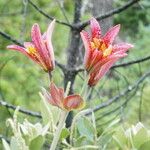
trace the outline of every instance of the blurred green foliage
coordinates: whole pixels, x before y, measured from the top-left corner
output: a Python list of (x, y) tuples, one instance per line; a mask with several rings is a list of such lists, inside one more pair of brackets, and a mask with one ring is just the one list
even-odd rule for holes
[[(7, 45), (11, 44), (11, 42), (0, 36), (0, 99), (1, 99), (15, 105), (19, 105), (32, 110), (39, 111), (39, 102), (40, 98), (38, 94), (42, 86), (47, 87), (49, 83), (48, 75), (47, 75), (34, 63), (20, 53), (6, 50)], [(143, 0), (133, 7), (115, 16), (114, 21), (115, 24), (120, 23), (122, 26), (120, 37), (124, 40), (134, 44), (135, 48), (129, 52), (129, 56), (120, 61), (125, 62), (144, 57), (150, 54), (149, 38), (150, 34), (150, 4), (149, 0)], [(25, 16), (24, 11), (25, 5), (22, 0), (14, 0), (12, 1), (8, 0), (4, 1), (0, 1), (0, 30), (5, 32), (22, 42), (25, 41), (30, 41), (30, 33), (31, 27), (36, 21), (40, 26), (43, 33), (45, 31), (50, 21), (34, 9), (31, 5), (27, 3), (27, 13)], [(135, 82), (143, 73), (150, 70), (150, 60), (142, 63), (122, 68), (118, 68), (111, 72), (109, 79), (105, 77), (96, 88), (101, 98), (95, 97), (90, 105), (94, 106), (117, 94), (122, 89)], [(111, 115), (100, 120), (99, 131), (103, 130), (102, 124), (114, 118), (120, 110), (124, 120), (128, 123), (136, 123), (139, 119), (139, 106), (141, 94), (142, 94), (142, 121), (150, 127), (149, 115), (150, 99), (150, 79), (146, 79), (143, 91), (139, 90), (135, 96), (131, 100), (125, 109), (120, 109)], [(66, 51), (69, 39), (69, 31), (67, 27), (57, 24), (56, 25), (52, 39), (56, 57), (59, 62), (66, 63)], [(35, 0), (33, 1), (48, 14), (63, 21), (65, 19), (56, 1), (50, 0), (51, 1), (43, 0), (39, 1)], [(12, 111), (0, 106), (0, 134), (9, 135), (9, 130), (5, 128), (5, 124), (6, 118), (11, 117)], [(64, 0), (64, 7), (70, 22), (72, 22), (73, 16), (73, 3), (69, 0)], [(57, 85), (63, 86), (63, 75), (60, 69), (57, 68), (54, 72), (54, 80)], [(75, 85), (75, 91), (79, 92), (81, 88), (77, 88), (82, 84), (82, 80), (78, 75)], [(124, 3), (126, 1), (116, 0), (114, 6), (118, 6)], [(104, 113), (104, 109), (95, 114), (98, 116)], [(83, 18), (84, 20), (90, 16), (88, 11)], [(113, 105), (111, 108), (105, 109), (106, 112), (112, 109), (113, 111)], [(29, 118), (34, 122), (38, 119)], [(24, 115), (20, 115), (20, 121), (22, 117), (26, 117)], [(122, 104), (119, 100), (117, 104)]]

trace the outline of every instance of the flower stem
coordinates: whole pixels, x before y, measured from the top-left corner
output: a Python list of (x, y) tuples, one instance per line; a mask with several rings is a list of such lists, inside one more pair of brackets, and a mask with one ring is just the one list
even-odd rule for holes
[(48, 72), (50, 83), (52, 80), (52, 76), (51, 71)]
[(85, 90), (86, 89), (89, 77), (88, 76), (85, 71), (84, 79), (85, 79), (83, 83), (82, 89), (81, 90), (80, 95), (83, 95)]
[(66, 119), (68, 115), (68, 112), (66, 111), (62, 111), (60, 120), (58, 126), (58, 127), (55, 134), (51, 145), (50, 150), (55, 150), (60, 137), (61, 132), (64, 125)]

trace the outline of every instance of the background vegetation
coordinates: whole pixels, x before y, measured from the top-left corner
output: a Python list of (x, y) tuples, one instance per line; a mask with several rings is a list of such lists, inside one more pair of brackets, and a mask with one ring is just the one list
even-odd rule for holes
[[(0, 39), (0, 99), (14, 105), (18, 105), (34, 111), (40, 111), (40, 107), (39, 102), (40, 98), (38, 94), (42, 86), (47, 86), (49, 81), (47, 76), (41, 70), (37, 65), (21, 54), (17, 52), (6, 50), (7, 45), (12, 43), (8, 40), (1, 36)], [(119, 35), (122, 40), (134, 44), (135, 46), (129, 53), (128, 57), (122, 60), (118, 64), (143, 58), (150, 55), (150, 15), (150, 4), (149, 0), (143, 0), (121, 13), (114, 16), (113, 19), (114, 24), (120, 23), (122, 27)], [(107, 108), (100, 110), (96, 112), (97, 122), (97, 127), (100, 134), (107, 124), (116, 118), (121, 118), (121, 122), (125, 124), (135, 124), (140, 121), (150, 128), (150, 119), (149, 121), (150, 113), (150, 78), (146, 78), (139, 88), (121, 98), (115, 103)], [(46, 28), (50, 21), (38, 12), (25, 0), (0, 0), (0, 30), (8, 34), (22, 42), (30, 40), (30, 30), (33, 23), (37, 22), (40, 26), (43, 32)], [(133, 84), (144, 74), (150, 70), (150, 58), (149, 60), (129, 66), (112, 69), (106, 77), (102, 79), (100, 83), (93, 92), (93, 101), (90, 102), (90, 106), (93, 107), (113, 97), (123, 90), (129, 87)], [(66, 49), (68, 44), (69, 34), (68, 28), (59, 24), (56, 24), (52, 40), (54, 47), (56, 58), (59, 62), (65, 64), (66, 60)], [(61, 20), (65, 19), (62, 12), (59, 7), (59, 5), (56, 1), (48, 0), (50, 1), (45, 0), (37, 1), (39, 0), (34, 0), (34, 3), (47, 13), (56, 18)], [(13, 111), (4, 106), (0, 105), (0, 134), (8, 137), (11, 132), (6, 126), (6, 119), (12, 117)], [(73, 15), (73, 5), (71, 0), (64, 0), (64, 8), (68, 18), (72, 23)], [(54, 79), (58, 85), (63, 85), (63, 75), (60, 69), (58, 67), (54, 72)], [(83, 80), (81, 79), (82, 73), (80, 73), (76, 81), (74, 89), (76, 93), (81, 90), (78, 88)], [(19, 114), (19, 118), (21, 121), (25, 117), (34, 122), (38, 121), (40, 119), (25, 115)], [(82, 18), (83, 21), (92, 16), (90, 12), (90, 4), (89, 7)], [(114, 3), (114, 7), (118, 7), (127, 1), (115, 0)], [(130, 100), (120, 107), (121, 103), (127, 99)], [(113, 111), (116, 108), (120, 106), (114, 113)]]

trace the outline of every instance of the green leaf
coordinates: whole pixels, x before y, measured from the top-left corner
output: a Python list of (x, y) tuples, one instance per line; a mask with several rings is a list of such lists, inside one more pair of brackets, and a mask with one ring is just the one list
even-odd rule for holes
[[(52, 117), (52, 113), (51, 110), (50, 111), (49, 105), (43, 97), (41, 97), (41, 102), (40, 102), (41, 104), (40, 103), (41, 115), (42, 115), (43, 122), (44, 124), (48, 124), (49, 122), (53, 122), (53, 120), (52, 120), (53, 118), (51, 118)], [(51, 116), (51, 117), (50, 117)]]
[(44, 137), (40, 135), (41, 136), (39, 136), (31, 141), (30, 146), (29, 144), (29, 149), (32, 150), (41, 150), (43, 145), (45, 141), (45, 138)]
[(62, 139), (66, 139), (70, 134), (69, 130), (67, 128), (63, 128), (60, 136), (61, 141)]
[(89, 144), (89, 140), (88, 142), (86, 136), (80, 136), (79, 138), (75, 140), (75, 146), (82, 146), (88, 144)]
[(58, 122), (60, 114), (60, 109), (54, 106), (48, 104), (48, 103), (45, 99), (43, 95), (40, 93), (41, 99), (41, 103), (40, 107), (41, 109), (41, 113), (43, 120), (44, 124), (48, 124), (49, 122), (50, 126), (50, 131), (53, 131), (54, 129), (54, 127)]
[(2, 140), (3, 146), (5, 150), (10, 150), (10, 147), (8, 143), (3, 139)]
[(114, 136), (113, 134), (113, 138), (115, 142), (117, 145), (118, 146), (121, 148), (122, 148), (124, 147), (122, 146), (127, 144), (127, 139), (124, 132), (125, 132), (122, 127), (118, 127), (116, 130)]
[(136, 135), (133, 136), (133, 141), (136, 148), (138, 148), (144, 143), (149, 140), (150, 140), (150, 137), (149, 137), (147, 132), (145, 128), (141, 128)]
[(150, 150), (150, 140), (146, 142), (140, 146), (139, 150)]
[(94, 140), (95, 132), (95, 128), (94, 128), (92, 123), (91, 123), (87, 117), (83, 117), (79, 119), (77, 123), (77, 128), (81, 136), (85, 136), (87, 139), (88, 140), (93, 142)]
[(10, 144), (11, 150), (29, 150), (25, 143), (24, 139), (18, 135), (17, 137), (12, 137), (11, 140)]
[(97, 141), (97, 143), (101, 148), (102, 149), (106, 148), (109, 142), (111, 141), (112, 137), (112, 136), (114, 132), (113, 131), (109, 133), (99, 137)]
[(116, 119), (110, 123), (107, 128), (110, 128), (118, 124), (120, 120), (121, 119)]

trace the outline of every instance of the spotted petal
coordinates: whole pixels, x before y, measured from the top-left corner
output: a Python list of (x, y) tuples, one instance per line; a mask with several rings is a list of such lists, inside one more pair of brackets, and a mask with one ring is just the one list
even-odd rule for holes
[(106, 58), (102, 59), (95, 64), (91, 70), (91, 73), (95, 73), (98, 74), (97, 71), (98, 73), (101, 68), (101, 66), (102, 66), (108, 62), (114, 60), (116, 60), (118, 58), (125, 57), (126, 56), (125, 52), (124, 54), (118, 54), (114, 55), (114, 54), (109, 56)]
[(55, 18), (50, 24), (46, 33), (46, 42), (49, 54), (49, 55), (51, 59), (52, 68), (54, 68), (55, 64), (54, 60), (54, 56), (53, 47), (51, 41), (52, 33), (54, 29), (55, 22)]
[(110, 28), (104, 36), (103, 39), (107, 45), (108, 45), (112, 44), (116, 36), (117, 36), (120, 29), (120, 24), (119, 24), (115, 26), (111, 28)]
[(9, 45), (8, 44), (7, 49), (19, 51), (20, 52), (27, 56), (28, 56), (28, 55), (25, 48), (21, 46), (17, 45)]
[(105, 64), (101, 67), (101, 69), (96, 78), (97, 78), (97, 80), (101, 79), (109, 70), (112, 66), (118, 59), (118, 58), (115, 59), (110, 61)]
[(100, 79), (107, 73), (112, 66), (117, 60), (118, 59), (113, 59), (115, 60), (112, 60), (103, 65), (100, 70), (98, 74), (97, 73), (91, 74), (91, 76), (88, 83), (90, 86), (95, 86)]
[(25, 48), (34, 47), (34, 44), (31, 42), (24, 42), (24, 46)]
[(131, 44), (125, 43), (119, 43), (121, 44), (117, 44), (113, 46), (113, 52), (115, 53), (119, 53), (117, 52), (121, 53), (125, 53), (128, 49), (135, 47)]
[(64, 93), (62, 89), (61, 88), (57, 88), (55, 84), (52, 82), (51, 82), (50, 86), (50, 90), (51, 98), (52, 98), (54, 103), (55, 103), (56, 106), (61, 107), (62, 107), (62, 102), (64, 98)]
[(92, 54), (90, 45), (90, 41), (89, 34), (87, 32), (83, 31), (81, 33), (80, 31), (81, 37), (82, 39), (84, 44), (85, 50), (84, 63), (84, 64), (86, 67), (89, 66), (90, 62), (91, 54)]
[(32, 40), (39, 54), (39, 55), (45, 64), (48, 68), (48, 70), (51, 66), (51, 64), (47, 49), (46, 48), (46, 47), (42, 38), (41, 32), (38, 24), (34, 24), (32, 27), (31, 34)]
[(101, 34), (101, 30), (100, 26), (98, 22), (95, 18), (92, 18), (90, 21), (91, 32), (92, 34), (92, 38), (100, 38)]
[(94, 50), (91, 56), (90, 60), (89, 71), (91, 72), (95, 66), (96, 65), (98, 65), (96, 64), (101, 62), (102, 55), (102, 52), (97, 50)]

